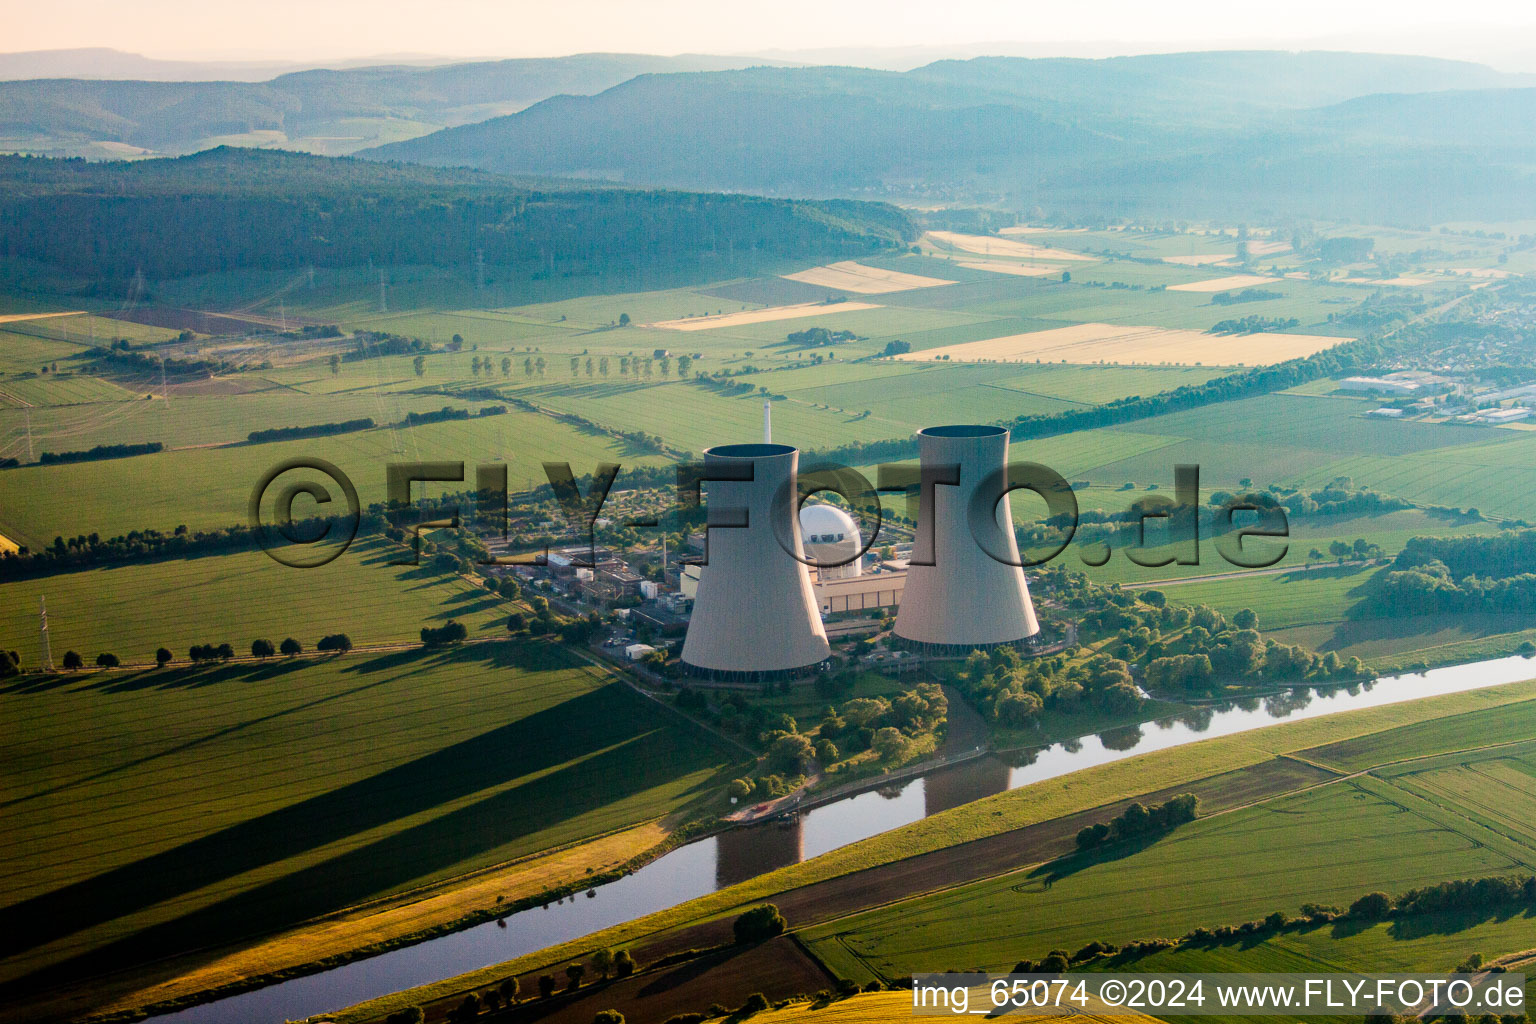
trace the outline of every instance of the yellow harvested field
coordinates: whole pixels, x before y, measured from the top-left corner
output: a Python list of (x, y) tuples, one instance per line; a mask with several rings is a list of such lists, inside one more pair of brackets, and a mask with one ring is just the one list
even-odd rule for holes
[(1515, 276), (1510, 271), (1494, 268), (1453, 268), (1449, 273), (1477, 278), (1505, 278)]
[(1382, 279), (1359, 278), (1349, 277), (1341, 279), (1341, 283), (1352, 284), (1362, 284), (1399, 287), (1418, 287), (1434, 283), (1432, 278), (1417, 276), (1399, 276), (1394, 278)]
[(904, 273), (866, 266), (853, 261), (845, 261), (781, 276), (786, 279), (822, 287), (863, 294), (876, 294), (954, 284), (954, 281)]
[(1238, 274), (1216, 279), (1169, 286), (1167, 291), (1175, 291), (1201, 293), (1210, 293), (1274, 282), (1276, 278), (1266, 276)]
[(56, 317), (82, 315), (86, 312), (79, 310), (75, 311), (67, 311), (40, 313), (16, 314), (8, 314), (0, 315), (0, 323), (6, 323), (51, 318)]
[(1059, 273), (1067, 268), (1058, 264), (1044, 264), (1040, 263), (1026, 264), (991, 261), (976, 261), (962, 260), (955, 262), (957, 266), (976, 270), (1020, 276), (1041, 276)]
[(1352, 339), (1335, 337), (1285, 334), (1216, 335), (1193, 330), (1094, 323), (1026, 333), (908, 353), (894, 358), (911, 361), (931, 361), (945, 355), (951, 361), (1107, 363), (1129, 365), (1193, 364), (1222, 366), (1239, 365), (1266, 365), (1313, 354)]
[(832, 313), (841, 313), (880, 308), (877, 304), (845, 301), (837, 303), (807, 303), (776, 307), (767, 307), (734, 313), (703, 316), (667, 321), (656, 322), (645, 325), (652, 328), (685, 331), (696, 331), (808, 317)]
[(1163, 262), (1171, 264), (1190, 266), (1198, 266), (1226, 262), (1235, 258), (1233, 254), (1221, 253), (1213, 254), (1199, 254), (1184, 256), (1172, 256), (1163, 258)]
[(1078, 261), (1094, 261), (1093, 257), (1065, 250), (1040, 246), (998, 237), (970, 235), (944, 231), (933, 231), (924, 236), (947, 247), (989, 256), (1005, 256), (1034, 259), (1048, 259)]
[(999, 229), (999, 234), (1004, 235), (1051, 234), (1062, 234), (1085, 233), (1087, 228), (1053, 228), (1025, 225), (1017, 225)]
[(0, 533), (0, 553), (15, 553), (19, 551), (19, 546), (13, 541)]
[(1255, 241), (1251, 240), (1247, 242), (1249, 255), (1255, 256), (1270, 255), (1288, 251), (1292, 248), (1290, 242), (1276, 241)]
[[(860, 994), (824, 1005), (798, 1001), (781, 1008), (756, 1014), (751, 1019), (762, 1024), (883, 1024), (888, 1021), (910, 1021), (917, 1015), (911, 990), (899, 990)], [(1035, 1022), (1070, 1022), (1074, 1024), (1162, 1024), (1158, 1019), (1119, 1007), (1107, 1008), (1091, 997), (1085, 1004), (1071, 1002), (1066, 1010), (1053, 1007), (1035, 1008), (1010, 1008), (1007, 1019)], [(966, 1003), (972, 1014), (992, 1009), (991, 989), (979, 984), (969, 991)], [(946, 1006), (943, 1010), (930, 1009), (923, 1015), (953, 1017), (960, 1015)], [(1002, 1012), (988, 1015), (988, 1019), (1003, 1016)], [(733, 1018), (710, 1018), (709, 1023)]]

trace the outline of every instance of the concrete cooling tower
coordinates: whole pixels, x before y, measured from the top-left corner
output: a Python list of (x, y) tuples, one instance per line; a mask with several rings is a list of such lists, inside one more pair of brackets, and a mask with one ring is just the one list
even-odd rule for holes
[[(1006, 428), (990, 426), (955, 425), (926, 428), (917, 433), (922, 469), (942, 472), (943, 467), (958, 467), (958, 484), (924, 487), (920, 498), (917, 536), (895, 627), (896, 637), (935, 653), (956, 653), (1018, 642), (1037, 633), (1039, 628), (1021, 567), (993, 559), (978, 542), (967, 518), (971, 501), (984, 481), (1007, 465), (1009, 438)], [(1007, 496), (997, 503), (996, 519), (1009, 559), (1020, 561)]]
[[(724, 523), (734, 510), (745, 510), (746, 526), (712, 525), (707, 534), (707, 564), (702, 571), (682, 655), (684, 666), (694, 673), (724, 681), (762, 682), (812, 672), (829, 657), (830, 650), (804, 559), (800, 528), (794, 511), (799, 450), (779, 443), (721, 445), (704, 451), (706, 478), (723, 466), (751, 465), (753, 480), (705, 482), (711, 524)], [(795, 555), (786, 550), (780, 539), (792, 545)]]

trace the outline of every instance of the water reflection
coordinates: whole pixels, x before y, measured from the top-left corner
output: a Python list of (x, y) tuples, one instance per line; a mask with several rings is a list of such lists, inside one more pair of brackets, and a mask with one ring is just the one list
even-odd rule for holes
[(786, 819), (727, 831), (716, 838), (716, 859), (715, 882), (717, 888), (722, 888), (775, 869), (797, 863), (804, 859), (804, 829), (800, 815), (793, 815)]
[[(1130, 750), (1138, 745), (1143, 737), (1142, 727), (1138, 725), (1131, 725), (1107, 730), (1099, 734), (1097, 738), (1104, 749), (1118, 751)], [(1170, 721), (1166, 723), (1158, 723), (1160, 728), (1165, 730), (1176, 723)]]
[(1000, 758), (988, 755), (963, 762), (931, 773), (923, 778), (924, 808), (926, 815), (931, 815), (1005, 791), (1009, 787), (1010, 773), (1009, 766)]
[(1210, 728), (1216, 713), (1215, 709), (1211, 707), (1200, 707), (1178, 717), (1176, 721), (1195, 733), (1204, 733)]

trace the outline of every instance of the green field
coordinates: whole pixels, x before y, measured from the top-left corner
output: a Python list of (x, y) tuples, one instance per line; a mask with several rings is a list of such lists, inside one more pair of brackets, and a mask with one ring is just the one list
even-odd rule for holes
[[(1289, 929), (1277, 935), (1179, 947), (1129, 959), (1114, 958), (1103, 964), (1103, 970), (1177, 974), (1192, 973), (1448, 974), (1472, 952), (1482, 952), (1487, 959), (1529, 948), (1531, 920), (1526, 914), (1492, 917), (1474, 914), (1428, 915), (1409, 924), (1385, 923), (1363, 926), (1321, 925)], [(1351, 1024), (1360, 1016), (1317, 1016), (1306, 1019)], [(1247, 1015), (1243, 1020), (1278, 1023), (1295, 1017)], [(1167, 1015), (1168, 1022), (1196, 1021), (1202, 1018)], [(1536, 984), (1527, 982), (1527, 1002), (1536, 989)]]
[[(1366, 775), (1197, 821), (1155, 841), (1122, 844), (810, 928), (803, 936), (813, 950), (839, 946), (877, 977), (890, 978), (964, 964), (1003, 972), (1020, 958), (1038, 958), (1054, 947), (1074, 948), (1095, 938), (1119, 942), (1183, 934), (1194, 927), (1243, 923), (1278, 909), (1292, 914), (1305, 902), (1346, 904), (1375, 889), (1397, 892), (1451, 878), (1533, 871), (1536, 866), (1536, 829), (1523, 804), (1510, 802), (1509, 776), (1528, 781), (1536, 767), (1536, 745), (1527, 744), (1524, 751), (1457, 755), (1462, 765), (1382, 779)], [(1525, 714), (1525, 736), (1536, 734), (1536, 724)], [(1414, 789), (1443, 798), (1438, 804), (1420, 796)]]
[(663, 815), (714, 789), (713, 777), (725, 759), (708, 738), (555, 646), (498, 642), (440, 653), (416, 651), (204, 669), (66, 677), (11, 684), (0, 690), (0, 743), (6, 751), (7, 797), (0, 818), (9, 841), (1, 857), (0, 918), (9, 923), (0, 980), (10, 982), (51, 966), (73, 977), (111, 959), (115, 966), (272, 929), (380, 896)]
[(471, 637), (503, 635), (510, 604), (453, 574), (430, 567), (389, 566), (388, 561), (409, 557), (406, 549), (377, 539), (360, 541), (335, 561), (313, 570), (287, 567), (256, 551), (90, 569), (0, 583), (0, 648), (24, 651), (24, 663), (35, 664), (39, 600), (46, 598), (55, 664), (72, 648), (92, 664), (97, 653), (109, 651), (128, 664), (152, 664), (156, 647), (167, 646), (178, 660), (186, 660), (191, 644), (230, 642), (240, 654), (248, 654), (251, 640), (295, 637), (309, 650), (322, 635), (345, 632), (359, 645), (416, 640), (421, 627), (455, 619), (469, 627)]
[[(364, 505), (384, 500), (386, 466), (392, 462), (463, 461), (470, 479), (478, 462), (507, 462), (511, 486), (518, 490), (543, 482), (542, 460), (569, 461), (581, 473), (603, 460), (629, 464), (656, 464), (658, 458), (601, 434), (594, 435), (546, 416), (514, 411), (505, 415), (256, 445), (188, 449), (122, 459), (51, 466), (28, 466), (0, 472), (0, 530), (20, 543), (41, 546), (57, 536), (97, 532), (108, 537), (147, 526), (167, 531), (182, 523), (195, 530), (244, 522), (251, 489), (268, 469), (290, 457), (318, 457), (331, 461), (352, 478)], [(464, 490), (468, 486), (441, 485), (444, 490)], [(440, 398), (430, 405), (458, 404)]]

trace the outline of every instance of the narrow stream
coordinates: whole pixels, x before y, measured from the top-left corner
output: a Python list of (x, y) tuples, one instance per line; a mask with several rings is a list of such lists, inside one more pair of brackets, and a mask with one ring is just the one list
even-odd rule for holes
[(1385, 676), (1375, 683), (1346, 688), (1299, 689), (1283, 695), (1232, 702), (1183, 716), (1062, 742), (1005, 757), (989, 755), (829, 803), (804, 813), (794, 825), (773, 823), (736, 829), (680, 847), (628, 876), (599, 888), (593, 897), (582, 895), (321, 972), (150, 1019), (158, 1024), (274, 1024), (318, 1014), (495, 964), (659, 911), (777, 868), (802, 861), (982, 797), (1135, 755), (1276, 724), (1509, 683), (1536, 676), (1536, 663), (1511, 657), (1432, 670), (1422, 675)]

